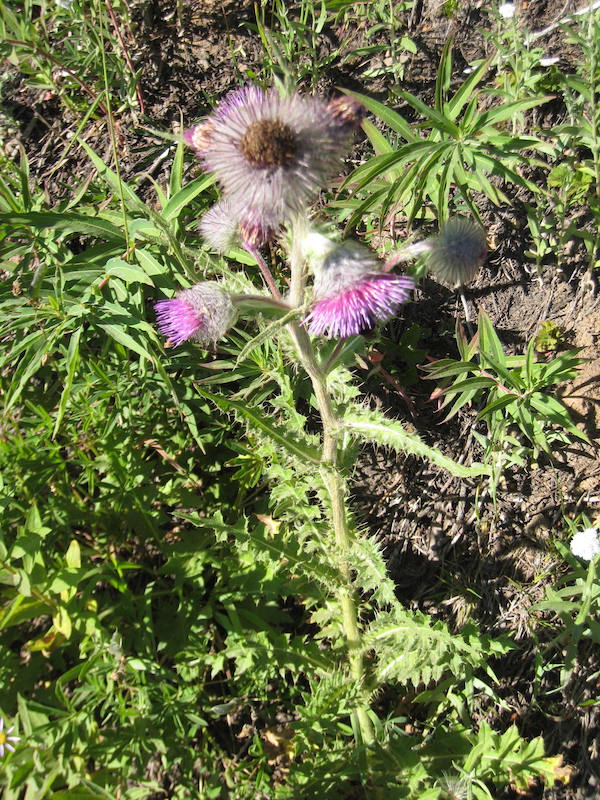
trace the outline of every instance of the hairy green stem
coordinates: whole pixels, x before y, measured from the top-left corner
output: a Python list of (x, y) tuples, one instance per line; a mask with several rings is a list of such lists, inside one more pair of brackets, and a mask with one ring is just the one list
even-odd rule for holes
[[(333, 402), (326, 385), (326, 375), (319, 364), (307, 332), (300, 324), (291, 321), (288, 329), (296, 347), (303, 367), (311, 380), (323, 426), (323, 445), (321, 465), (321, 476), (330, 499), (332, 527), (334, 531), (337, 554), (337, 566), (341, 580), (340, 598), (343, 626), (352, 676), (359, 687), (364, 677), (364, 669), (360, 629), (352, 584), (349, 557), (352, 536), (348, 522), (348, 515), (345, 502), (344, 483), (338, 464), (338, 440), (340, 428)], [(291, 270), (290, 305), (299, 306), (303, 300), (304, 288), (304, 260), (300, 247), (303, 222), (293, 225), (293, 242), (290, 257)], [(374, 730), (365, 705), (361, 704), (355, 711), (363, 743), (370, 744), (374, 739)]]

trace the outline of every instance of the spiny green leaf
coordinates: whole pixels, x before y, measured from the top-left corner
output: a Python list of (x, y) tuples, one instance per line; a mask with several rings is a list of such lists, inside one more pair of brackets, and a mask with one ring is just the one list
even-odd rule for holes
[(425, 444), (416, 433), (410, 433), (397, 421), (387, 419), (378, 413), (356, 408), (347, 412), (343, 422), (344, 427), (352, 434), (360, 437), (364, 440), (388, 446), (399, 452), (404, 452), (428, 459), (433, 463), (444, 468), (457, 477), (473, 477), (490, 474), (490, 467), (475, 463), (470, 466), (464, 466), (445, 456), (438, 450)]
[(227, 398), (212, 394), (197, 385), (195, 390), (202, 396), (214, 403), (218, 408), (227, 413), (233, 411), (241, 418), (246, 420), (251, 426), (257, 428), (267, 434), (276, 444), (281, 446), (295, 456), (305, 461), (309, 461), (315, 464), (320, 464), (320, 454), (318, 450), (307, 443), (295, 439), (289, 435), (285, 429), (277, 426), (266, 418), (265, 412), (258, 407), (253, 407)]

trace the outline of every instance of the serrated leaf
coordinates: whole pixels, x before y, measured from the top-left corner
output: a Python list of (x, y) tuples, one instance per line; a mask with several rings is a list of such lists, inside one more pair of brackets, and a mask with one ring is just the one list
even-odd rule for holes
[(266, 418), (265, 413), (258, 407), (253, 407), (227, 398), (212, 394), (197, 385), (196, 390), (199, 394), (212, 402), (221, 410), (227, 413), (233, 411), (241, 418), (245, 419), (251, 426), (257, 428), (268, 435), (275, 443), (303, 461), (309, 461), (315, 464), (320, 464), (320, 453), (317, 449), (305, 442), (300, 441), (290, 436), (285, 429), (279, 427)]
[(408, 453), (427, 459), (438, 466), (448, 470), (454, 476), (464, 478), (490, 474), (490, 468), (486, 465), (474, 463), (470, 466), (465, 466), (443, 455), (440, 451), (425, 444), (416, 433), (409, 433), (399, 422), (381, 417), (374, 412), (364, 411), (356, 409), (348, 411), (343, 421), (344, 427), (352, 434), (360, 437), (364, 440), (388, 446), (400, 452)]

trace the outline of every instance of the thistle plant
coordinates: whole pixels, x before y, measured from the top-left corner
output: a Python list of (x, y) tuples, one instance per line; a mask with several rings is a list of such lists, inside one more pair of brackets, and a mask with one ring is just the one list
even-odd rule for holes
[[(444, 673), (483, 668), (491, 653), (503, 651), (503, 645), (483, 639), (473, 648), (472, 638), (453, 635), (442, 625), (433, 629), (425, 616), (409, 614), (397, 601), (378, 546), (359, 533), (348, 506), (348, 480), (357, 442), (374, 442), (424, 457), (464, 478), (488, 473), (483, 464), (461, 465), (426, 446), (417, 435), (360, 402), (348, 365), (362, 342), (361, 335), (397, 315), (415, 285), (415, 277), (393, 273), (394, 266), (423, 254), (428, 258), (432, 271), (458, 285), (472, 279), (488, 249), (482, 228), (464, 219), (450, 220), (437, 237), (407, 247), (383, 262), (365, 245), (322, 233), (312, 217), (311, 204), (332, 176), (340, 171), (343, 158), (363, 117), (359, 103), (345, 98), (329, 101), (295, 95), (284, 96), (249, 85), (226, 96), (209, 117), (185, 132), (184, 138), (222, 187), (222, 197), (202, 218), (200, 228), (209, 247), (223, 254), (236, 245), (245, 249), (260, 267), (264, 287), (253, 286), (249, 276), (236, 275), (237, 285), (245, 282), (246, 293), (228, 292), (228, 278), (198, 284), (156, 304), (158, 326), (171, 346), (190, 341), (227, 350), (236, 319), (240, 330), (259, 330), (238, 352), (235, 368), (270, 342), (278, 345), (291, 373), (309, 378), (311, 406), (318, 416), (318, 435), (309, 432), (307, 421), (293, 405), (288, 378), (277, 377), (283, 393), (278, 399), (261, 386), (260, 402), (253, 402), (253, 389), (246, 390), (244, 403), (226, 394), (227, 372), (211, 376), (214, 394), (201, 387), (197, 390), (220, 410), (234, 415), (258, 440), (257, 454), (274, 460), (264, 471), (278, 480), (271, 490), (272, 516), (267, 518), (273, 541), (267, 546), (287, 553), (282, 523), (299, 539), (297, 546), (318, 563), (326, 601), (313, 615), (330, 650), (329, 668), (324, 667), (322, 651), (313, 704), (321, 693), (339, 703), (341, 679), (345, 700), (339, 713), (349, 715), (358, 752), (368, 751), (372, 786), (388, 786), (392, 776), (374, 778), (376, 742), (390, 748), (389, 732), (375, 713), (373, 701), (383, 684), (391, 681), (418, 686), (440, 679)], [(280, 261), (274, 274), (261, 250), (269, 242), (276, 242)], [(292, 520), (285, 509), (304, 491), (303, 510)], [(286, 556), (297, 573), (303, 560), (295, 553)], [(264, 361), (263, 375), (275, 374)], [(399, 754), (406, 748), (392, 737)], [(264, 315), (278, 318), (265, 325)], [(299, 765), (292, 783), (303, 773)], [(229, 362), (216, 361), (216, 370)]]

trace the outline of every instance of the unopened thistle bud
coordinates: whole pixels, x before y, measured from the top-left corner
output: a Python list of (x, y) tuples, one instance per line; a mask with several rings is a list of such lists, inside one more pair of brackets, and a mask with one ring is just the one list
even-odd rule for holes
[(167, 338), (169, 346), (177, 346), (188, 340), (193, 340), (204, 346), (212, 344), (224, 337), (237, 318), (237, 312), (228, 293), (217, 282), (202, 282), (178, 293), (175, 298), (158, 301), (155, 305), (157, 317), (157, 325), (161, 333)]
[(304, 321), (311, 333), (331, 338), (346, 337), (370, 329), (378, 322), (384, 322), (395, 315), (400, 305), (408, 299), (410, 290), (414, 287), (414, 280), (408, 276), (399, 276), (381, 272), (379, 262), (367, 248), (354, 242), (345, 242), (329, 248), (320, 265), (315, 268), (314, 296), (315, 304), (310, 313)]
[(465, 284), (473, 279), (485, 261), (488, 251), (485, 233), (481, 227), (468, 219), (461, 217), (452, 217), (445, 224), (436, 238), (430, 240), (429, 257), (429, 267), (434, 276), (455, 287)]
[(330, 101), (327, 107), (333, 118), (336, 124), (352, 129), (358, 128), (366, 113), (366, 109), (356, 99), (346, 96), (341, 96)]
[(197, 156), (202, 158), (209, 148), (211, 140), (211, 135), (213, 130), (213, 126), (209, 119), (183, 131), (183, 139), (186, 144), (195, 150)]

